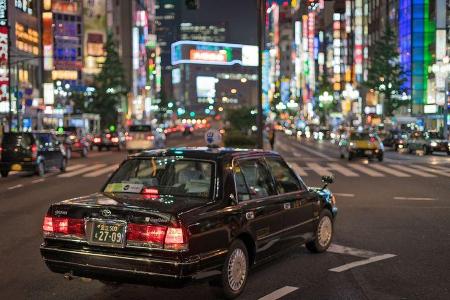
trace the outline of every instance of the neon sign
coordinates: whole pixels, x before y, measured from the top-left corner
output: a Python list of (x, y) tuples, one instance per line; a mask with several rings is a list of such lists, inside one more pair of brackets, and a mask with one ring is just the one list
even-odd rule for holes
[(203, 50), (199, 50), (191, 49), (190, 52), (190, 60), (197, 61), (203, 61), (216, 62), (220, 63), (227, 62), (227, 54), (225, 50), (215, 51)]

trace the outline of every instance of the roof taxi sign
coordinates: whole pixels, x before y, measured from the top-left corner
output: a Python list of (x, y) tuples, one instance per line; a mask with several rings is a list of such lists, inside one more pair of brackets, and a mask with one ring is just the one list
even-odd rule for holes
[(207, 131), (205, 135), (205, 141), (210, 148), (219, 148), (222, 140), (222, 136), (219, 131), (214, 129), (211, 129)]

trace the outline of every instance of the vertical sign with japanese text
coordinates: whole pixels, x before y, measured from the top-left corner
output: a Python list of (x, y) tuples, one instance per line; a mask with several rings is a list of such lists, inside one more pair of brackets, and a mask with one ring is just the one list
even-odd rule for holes
[(8, 5), (7, 0), (0, 0), (0, 101), (8, 101), (9, 91), (9, 70), (8, 66), (9, 54), (8, 48), (9, 46), (8, 42), (9, 40), (8, 17)]

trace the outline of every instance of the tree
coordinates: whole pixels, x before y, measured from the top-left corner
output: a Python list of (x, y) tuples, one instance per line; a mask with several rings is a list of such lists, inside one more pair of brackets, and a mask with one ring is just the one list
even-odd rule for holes
[(111, 32), (109, 32), (107, 36), (106, 46), (105, 44), (106, 57), (105, 61), (99, 74), (95, 78), (95, 91), (92, 102), (89, 106), (91, 111), (99, 114), (101, 118), (101, 124), (102, 128), (106, 128), (112, 125), (116, 125), (118, 120), (118, 109), (121, 104), (122, 99), (126, 96), (129, 90), (125, 78), (124, 69), (117, 50), (117, 46), (114, 40)]
[(394, 111), (400, 107), (409, 104), (408, 101), (402, 100), (401, 96), (403, 91), (402, 86), (406, 80), (404, 72), (399, 60), (399, 54), (397, 50), (397, 40), (396, 36), (389, 26), (387, 26), (383, 35), (380, 40), (376, 41), (373, 47), (373, 52), (370, 66), (368, 70), (368, 80), (364, 83), (368, 88), (377, 91), (384, 96), (384, 115), (389, 117), (393, 115)]

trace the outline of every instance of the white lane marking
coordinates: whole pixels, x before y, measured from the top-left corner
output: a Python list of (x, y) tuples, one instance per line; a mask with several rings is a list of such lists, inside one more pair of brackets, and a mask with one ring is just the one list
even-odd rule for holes
[(77, 164), (75, 165), (71, 165), (67, 166), (66, 171), (73, 171), (81, 168), (87, 165), (83, 164)]
[(259, 300), (274, 300), (279, 299), (284, 296), (297, 290), (299, 289), (296, 287), (289, 286), (285, 286), (285, 287), (279, 289), (269, 294), (258, 299)]
[(328, 165), (330, 168), (331, 169), (336, 171), (340, 173), (345, 176), (350, 177), (359, 177), (359, 175), (345, 167), (339, 164), (335, 163), (329, 163)]
[(421, 197), (394, 197), (394, 200), (400, 200), (417, 201), (433, 201), (437, 200), (435, 198)]
[(422, 177), (426, 177), (431, 178), (436, 177), (436, 175), (430, 174), (423, 171), (420, 171), (416, 169), (411, 168), (401, 165), (391, 164), (390, 166), (395, 169), (409, 173)]
[(333, 195), (340, 197), (355, 197), (355, 194), (341, 193), (333, 193)]
[(296, 147), (300, 148), (300, 149), (305, 151), (316, 156), (320, 157), (329, 161), (336, 161), (336, 159), (329, 157), (329, 156), (322, 153), (318, 150), (314, 150), (302, 145), (296, 144)]
[(442, 170), (445, 172), (450, 172), (450, 168), (448, 168), (443, 166), (437, 165), (430, 165), (431, 168), (431, 166), (437, 169)]
[(113, 166), (106, 167), (101, 169), (97, 171), (91, 172), (84, 175), (82, 176), (90, 178), (99, 176), (109, 172), (114, 171), (118, 168), (118, 165), (111, 165)]
[(65, 173), (58, 175), (58, 177), (62, 178), (66, 178), (75, 176), (79, 175), (83, 173), (86, 173), (90, 171), (99, 169), (104, 167), (106, 165), (104, 164), (94, 164), (96, 165), (89, 166), (85, 168), (74, 171), (73, 172)]
[(45, 179), (40, 178), (42, 179), (38, 179), (31, 181), (32, 184), (36, 184), (42, 182), (46, 181), (45, 180)]
[(410, 175), (384, 166), (382, 165), (376, 164), (372, 164), (371, 167), (383, 172), (399, 177), (411, 177)]
[(391, 258), (397, 256), (393, 254), (382, 254), (384, 255), (380, 255), (368, 258), (363, 260), (357, 261), (340, 266), (335, 268), (329, 269), (329, 271), (334, 272), (343, 272), (353, 268), (379, 261)]
[(11, 190), (23, 187), (23, 184), (19, 184), (14, 186), (8, 187), (8, 190)]
[(368, 175), (372, 177), (385, 177), (385, 175), (369, 168), (369, 164), (368, 166), (364, 166), (359, 164), (349, 164), (348, 166), (356, 170)]
[(290, 163), (291, 166), (294, 172), (300, 176), (304, 177), (308, 176), (308, 175), (305, 170), (296, 163)]
[(431, 169), (433, 168), (423, 166), (421, 165), (410, 165), (411, 168), (419, 169), (424, 171), (437, 174), (443, 176), (450, 177), (450, 173), (446, 173), (445, 171), (441, 170)]
[(364, 258), (368, 258), (373, 257), (379, 255), (378, 253), (371, 251), (360, 249), (344, 246), (332, 243), (326, 252), (330, 252), (340, 254), (350, 255), (359, 257)]
[(307, 166), (315, 172), (320, 176), (325, 176), (330, 174), (329, 170), (323, 167), (316, 163), (307, 163)]

